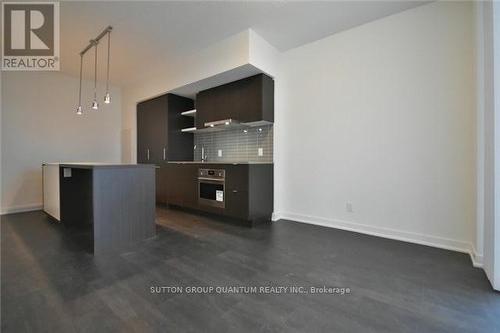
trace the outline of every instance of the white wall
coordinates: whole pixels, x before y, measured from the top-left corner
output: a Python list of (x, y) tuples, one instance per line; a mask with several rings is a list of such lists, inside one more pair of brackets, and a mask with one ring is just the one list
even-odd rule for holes
[(495, 157), (493, 162), (494, 166), (494, 182), (495, 186), (494, 199), (494, 220), (492, 221), (494, 225), (494, 244), (493, 248), (494, 266), (494, 270), (493, 277), (489, 279), (496, 290), (500, 290), (500, 2), (495, 0), (493, 7), (493, 36), (494, 54), (493, 52), (494, 80), (493, 84), (494, 90), (494, 153)]
[[(91, 112), (83, 116), (75, 115), (78, 93), (78, 79), (56, 72), (2, 72), (2, 87), (1, 146), (2, 150), (1, 159), (2, 196), (1, 203), (1, 213), (23, 210), (38, 207), (42, 204), (42, 190), (41, 167), (42, 162), (76, 161), (119, 162), (121, 155), (121, 96), (119, 89), (112, 88), (112, 102), (109, 106), (101, 103), (101, 111)], [(84, 106), (88, 111), (92, 97), (93, 83), (84, 82), (83, 96)], [(103, 87), (99, 87), (100, 97), (102, 101)]]
[(494, 237), (494, 105), (493, 56), (493, 9), (492, 2), (476, 2), (477, 15), (477, 19), (476, 23), (478, 32), (477, 63), (478, 115), (478, 123), (477, 140), (478, 148), (477, 153), (478, 166), (477, 191), (478, 195), (477, 210), (478, 214), (477, 223), (477, 231), (478, 243), (483, 242), (484, 256), (484, 271), (493, 283)]
[(500, 2), (479, 2), (476, 3), (478, 39), (477, 63), (478, 69), (478, 127), (478, 207), (477, 236), (484, 242), (484, 270), (494, 288), (500, 291), (500, 145), (500, 95), (498, 87), (500, 86)]
[(487, 44), (485, 33), (485, 14), (484, 7), (489, 3), (478, 1), (474, 3), (476, 45), (475, 49), (476, 69), (476, 164), (476, 225), (474, 239), (475, 239), (474, 246), (477, 259), (484, 263), (484, 229), (485, 207), (485, 127), (485, 96), (486, 94), (485, 87), (487, 83), (485, 76), (488, 70), (485, 66), (486, 64), (486, 52), (485, 48)]
[[(277, 89), (276, 124), (279, 129), (275, 138), (275, 212), (277, 217), (365, 232), (468, 252), (472, 247), (475, 224), (475, 93), (473, 12), (471, 3), (439, 2), (419, 7), (346, 31), (289, 51), (281, 55)], [(352, 202), (353, 212), (346, 212), (346, 202)]]

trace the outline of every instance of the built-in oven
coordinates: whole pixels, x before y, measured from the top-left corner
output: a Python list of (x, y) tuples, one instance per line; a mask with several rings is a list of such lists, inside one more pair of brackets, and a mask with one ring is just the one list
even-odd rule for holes
[(225, 208), (225, 170), (221, 169), (201, 169), (201, 167), (198, 171), (198, 202), (200, 205), (204, 205), (221, 208)]

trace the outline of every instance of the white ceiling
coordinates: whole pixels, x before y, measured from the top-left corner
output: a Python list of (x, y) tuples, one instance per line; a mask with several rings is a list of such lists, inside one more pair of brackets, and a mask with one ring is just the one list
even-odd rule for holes
[[(377, 1), (295, 2), (273, 1), (223, 2), (199, 1), (169, 2), (165, 1), (153, 2), (140, 1), (82, 2), (60, 2), (61, 10), (61, 71), (78, 76), (79, 66), (79, 53), (87, 43), (108, 25), (113, 25), (111, 79), (114, 84), (123, 85), (135, 82), (143, 77), (144, 69), (153, 66), (160, 68), (171, 60), (179, 58), (249, 28), (255, 31), (279, 50), (284, 51), (370, 21), (402, 11), (426, 3), (421, 1)], [(91, 77), (93, 56), (85, 56), (86, 77)], [(102, 66), (105, 62), (105, 49), (102, 44), (99, 50), (99, 62)], [(99, 70), (100, 80), (104, 78), (104, 70)]]

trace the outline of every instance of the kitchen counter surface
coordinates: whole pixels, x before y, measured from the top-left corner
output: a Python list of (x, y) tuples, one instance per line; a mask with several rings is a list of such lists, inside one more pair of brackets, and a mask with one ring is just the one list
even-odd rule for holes
[(229, 165), (233, 165), (246, 164), (244, 165), (253, 164), (273, 164), (273, 162), (269, 162), (249, 161), (240, 161), (230, 162), (210, 161), (205, 162), (199, 161), (170, 161), (167, 163), (172, 164), (214, 164)]

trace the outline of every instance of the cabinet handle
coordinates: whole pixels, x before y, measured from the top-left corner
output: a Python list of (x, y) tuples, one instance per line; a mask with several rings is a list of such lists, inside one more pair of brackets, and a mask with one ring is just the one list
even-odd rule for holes
[(236, 190), (232, 190), (232, 193), (238, 193), (238, 191)]
[(164, 146), (163, 151), (163, 160), (166, 160), (166, 149)]
[(147, 159), (149, 162), (150, 158), (150, 151), (148, 147), (147, 152)]

